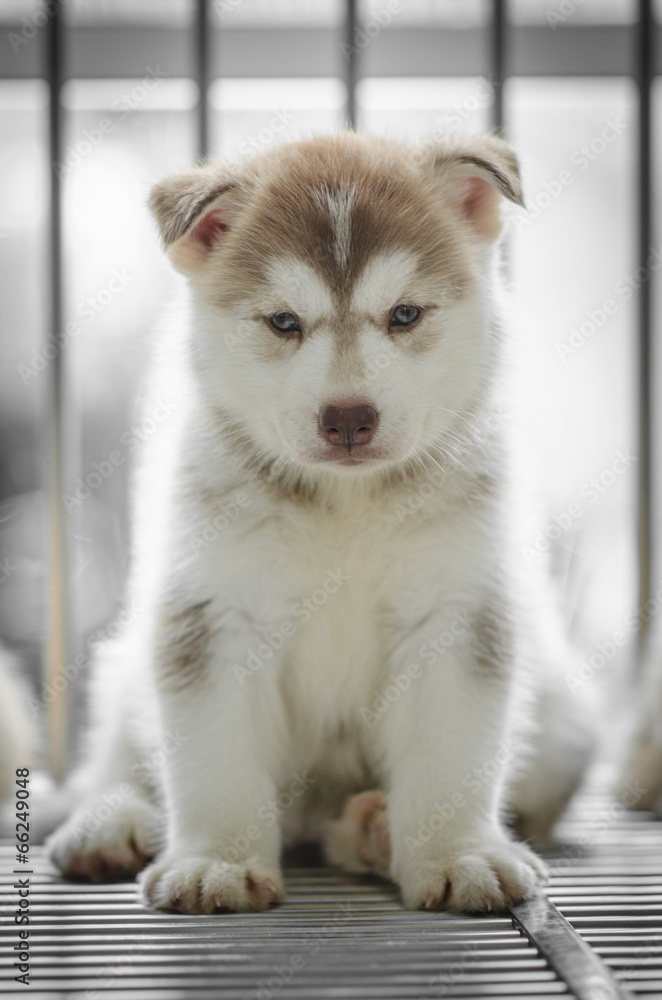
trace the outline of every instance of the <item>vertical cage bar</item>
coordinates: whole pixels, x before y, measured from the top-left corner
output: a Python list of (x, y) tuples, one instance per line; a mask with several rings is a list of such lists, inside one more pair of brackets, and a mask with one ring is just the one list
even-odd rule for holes
[[(639, 592), (640, 607), (644, 607), (651, 594), (652, 551), (651, 508), (652, 466), (652, 397), (651, 280), (643, 280), (638, 292), (638, 450), (639, 457), (638, 508)], [(651, 206), (651, 91), (653, 79), (653, 61), (654, 21), (651, 0), (639, 0), (636, 36), (636, 56), (635, 73), (638, 85), (639, 109), (638, 119), (639, 133), (638, 158), (638, 245), (637, 250), (638, 264), (643, 267), (650, 252), (652, 235)], [(640, 633), (640, 640), (645, 641), (645, 626)]]
[(209, 88), (211, 80), (211, 59), (212, 26), (209, 19), (208, 0), (197, 0), (196, 6), (195, 29), (195, 76), (198, 89), (197, 120), (197, 155), (198, 159), (206, 157), (210, 152), (209, 131)]
[(490, 27), (489, 51), (489, 58), (491, 81), (493, 92), (491, 112), (492, 128), (502, 131), (504, 127), (504, 101), (503, 88), (506, 75), (506, 60), (507, 56), (506, 47), (506, 0), (493, 0), (492, 7), (492, 19)]
[[(60, 689), (53, 683), (68, 660), (69, 638), (69, 602), (67, 536), (62, 497), (64, 490), (66, 445), (64, 352), (56, 350), (49, 366), (49, 410), (46, 421), (48, 500), (48, 614), (45, 656), (45, 680), (55, 691)], [(63, 161), (61, 94), (64, 73), (63, 58), (63, 20), (59, 0), (53, 5), (46, 32), (46, 67), (49, 89), (49, 135), (48, 144), (50, 187), (50, 227), (49, 250), (50, 317), (54, 334), (60, 333), (63, 325), (62, 218), (62, 196), (59, 172), (53, 167)], [(54, 776), (61, 781), (66, 770), (68, 706), (66, 690), (49, 703), (47, 720), (49, 760)]]
[(346, 126), (352, 129), (356, 129), (357, 123), (356, 95), (357, 73), (357, 55), (355, 43), (355, 35), (357, 24), (357, 0), (345, 0), (344, 43), (342, 50), (344, 54), (345, 62), (344, 78), (347, 92), (346, 109)]

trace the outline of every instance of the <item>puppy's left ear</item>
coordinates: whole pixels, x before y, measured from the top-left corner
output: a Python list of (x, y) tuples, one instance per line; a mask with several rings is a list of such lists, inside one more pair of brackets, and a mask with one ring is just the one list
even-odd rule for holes
[(190, 277), (201, 270), (232, 228), (245, 205), (246, 191), (239, 171), (224, 163), (211, 164), (191, 169), (170, 177), (158, 184), (151, 192), (150, 206), (159, 226), (165, 248), (176, 268)]
[(439, 193), (471, 227), (482, 240), (490, 241), (495, 240), (501, 229), (500, 201), (502, 196), (522, 207), (524, 202), (517, 158), (508, 144), (495, 136), (488, 135), (480, 138), (463, 140), (432, 140), (419, 146), (420, 165), (429, 175)]

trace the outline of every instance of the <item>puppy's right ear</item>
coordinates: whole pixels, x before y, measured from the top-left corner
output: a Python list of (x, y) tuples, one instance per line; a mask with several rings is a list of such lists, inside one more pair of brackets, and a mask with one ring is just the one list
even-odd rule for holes
[(245, 190), (239, 177), (223, 166), (211, 165), (185, 171), (164, 180), (153, 188), (150, 198), (150, 207), (158, 223), (165, 248), (176, 268), (189, 277), (203, 268), (224, 237), (231, 229), (244, 206)]
[(501, 229), (499, 205), (502, 196), (524, 208), (518, 161), (515, 154), (506, 142), (494, 135), (480, 137), (430, 140), (422, 144), (418, 151), (419, 161), (434, 183), (438, 194), (445, 199), (479, 238), (491, 242), (497, 237)]

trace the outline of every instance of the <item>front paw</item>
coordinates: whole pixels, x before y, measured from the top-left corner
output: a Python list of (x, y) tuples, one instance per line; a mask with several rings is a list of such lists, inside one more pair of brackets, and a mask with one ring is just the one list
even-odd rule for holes
[(465, 913), (499, 912), (523, 902), (546, 880), (546, 869), (542, 862), (526, 845), (509, 841), (504, 835), (493, 835), (473, 842), (467, 841), (461, 844), (441, 846), (436, 856), (418, 860), (409, 860), (403, 864), (399, 880), (404, 904), (411, 909), (450, 910)]
[(50, 859), (59, 867), (65, 877), (76, 879), (85, 879), (97, 883), (133, 879), (156, 853), (158, 841), (159, 816), (155, 808), (136, 794), (112, 805), (111, 792), (106, 795), (87, 802), (68, 820), (49, 837), (45, 846)]
[(147, 868), (139, 879), (144, 903), (159, 909), (173, 910), (189, 914), (208, 914), (216, 912), (248, 912), (263, 911), (286, 897), (281, 872), (258, 855), (239, 863), (231, 863), (209, 856), (181, 855), (165, 855)]

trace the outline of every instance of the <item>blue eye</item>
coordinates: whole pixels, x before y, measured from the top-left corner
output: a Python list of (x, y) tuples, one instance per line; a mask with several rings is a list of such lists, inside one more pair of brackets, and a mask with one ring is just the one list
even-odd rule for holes
[(393, 311), (390, 316), (389, 325), (403, 327), (410, 326), (421, 316), (421, 309), (412, 305), (400, 304)]
[(293, 313), (287, 312), (283, 312), (270, 316), (268, 321), (273, 330), (279, 334), (289, 336), (301, 332), (301, 327), (298, 319)]

